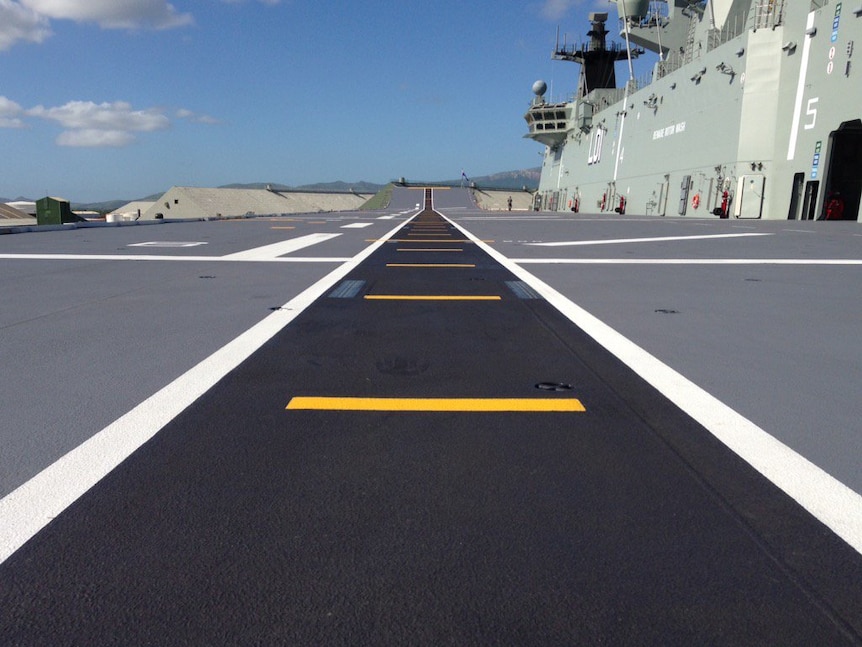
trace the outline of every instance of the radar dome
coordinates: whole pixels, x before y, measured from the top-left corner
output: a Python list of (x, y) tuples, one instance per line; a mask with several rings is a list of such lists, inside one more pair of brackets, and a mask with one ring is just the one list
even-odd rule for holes
[(537, 96), (541, 96), (545, 94), (547, 90), (547, 84), (542, 80), (537, 80), (532, 86), (533, 93)]

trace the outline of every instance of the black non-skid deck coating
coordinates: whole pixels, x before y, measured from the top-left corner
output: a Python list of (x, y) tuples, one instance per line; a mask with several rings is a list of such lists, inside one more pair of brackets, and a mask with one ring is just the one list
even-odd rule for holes
[[(11, 645), (455, 645), (720, 644), (829, 645), (858, 643), (862, 625), (860, 557), (544, 302), (509, 289), (514, 277), (472, 243), (443, 242), (442, 232), (464, 241), (463, 235), (432, 211), (427, 195), (426, 210), (394, 237), (438, 242), (387, 242), (347, 278), (360, 291), (322, 298), (0, 566), (0, 643)], [(474, 413), (287, 411), (293, 396), (424, 398), (580, 398), (585, 413)], [(500, 301), (380, 301), (365, 296), (500, 296)], [(462, 252), (398, 251), (443, 245)], [(543, 383), (571, 385), (573, 389), (536, 388)], [(449, 263), (476, 267), (403, 267)]]

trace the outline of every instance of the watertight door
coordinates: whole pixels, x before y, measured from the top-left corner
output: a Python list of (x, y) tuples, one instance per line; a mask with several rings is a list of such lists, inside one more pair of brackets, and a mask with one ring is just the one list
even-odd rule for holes
[(681, 183), (680, 202), (678, 211), (679, 215), (685, 215), (687, 210), (687, 205), (691, 182), (691, 175), (684, 175)]
[(741, 218), (757, 219), (761, 217), (764, 197), (765, 180), (765, 176), (761, 174), (745, 175), (739, 178), (738, 184), (737, 197), (735, 205), (734, 217)]

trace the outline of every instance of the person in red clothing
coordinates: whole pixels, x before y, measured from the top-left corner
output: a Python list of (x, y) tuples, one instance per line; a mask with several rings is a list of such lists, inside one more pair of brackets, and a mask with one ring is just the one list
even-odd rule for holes
[(829, 198), (826, 205), (826, 213), (825, 220), (842, 220), (844, 212), (844, 201), (839, 192), (834, 192)]

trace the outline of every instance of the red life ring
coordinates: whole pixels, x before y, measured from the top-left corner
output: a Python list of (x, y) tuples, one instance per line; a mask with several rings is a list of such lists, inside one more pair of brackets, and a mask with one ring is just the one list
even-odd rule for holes
[(693, 196), (692, 201), (692, 206), (695, 210), (699, 207), (700, 201), (700, 197), (698, 193), (697, 193)]

